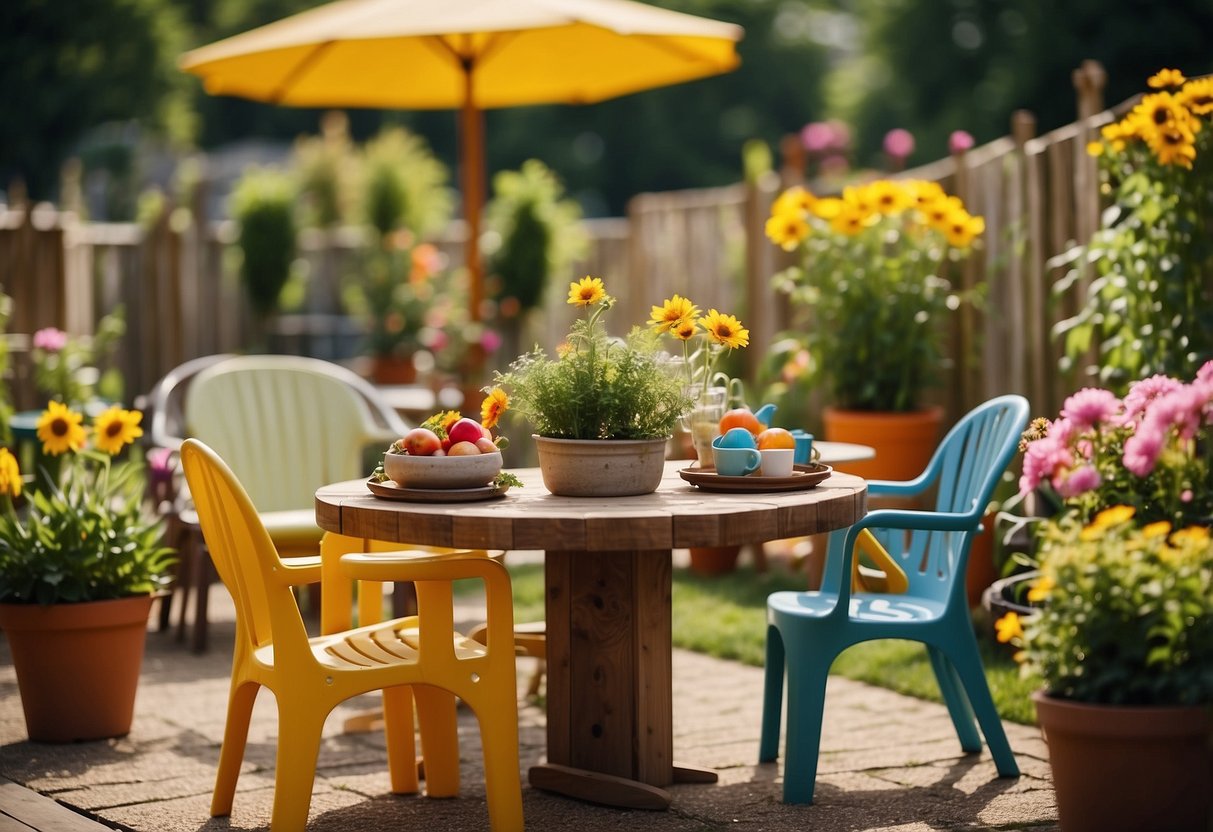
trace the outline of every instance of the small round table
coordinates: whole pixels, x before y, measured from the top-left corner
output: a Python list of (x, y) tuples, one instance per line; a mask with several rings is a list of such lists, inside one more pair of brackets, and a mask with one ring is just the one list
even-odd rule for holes
[(610, 498), (555, 497), (544, 488), (538, 468), (513, 471), (526, 486), (512, 489), (504, 498), (474, 503), (426, 503), (391, 501), (372, 496), (361, 479), (322, 487), (316, 494), (317, 525), (346, 539), (322, 547), (322, 628), (328, 631), (349, 627), (351, 587), (338, 565), (340, 553), (357, 550), (347, 538), (473, 549), (545, 549), (547, 660), (547, 762), (529, 770), (532, 786), (607, 805), (661, 809), (669, 806), (668, 785), (679, 782), (716, 782), (715, 772), (675, 765), (672, 758), (671, 551), (676, 548), (724, 546), (824, 532), (851, 525), (866, 513), (866, 484), (861, 478), (837, 473), (812, 489), (775, 493), (712, 493), (687, 484), (677, 473), (688, 461), (668, 462), (660, 488), (650, 495)]

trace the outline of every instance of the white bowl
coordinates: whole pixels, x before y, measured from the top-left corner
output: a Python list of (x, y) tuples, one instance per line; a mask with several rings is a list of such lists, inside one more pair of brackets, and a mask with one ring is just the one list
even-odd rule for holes
[(441, 489), (474, 488), (488, 485), (501, 470), (503, 463), (501, 452), (494, 452), (476, 455), (458, 456), (420, 456), (405, 454), (384, 453), (384, 470), (388, 477), (402, 488), (428, 488)]

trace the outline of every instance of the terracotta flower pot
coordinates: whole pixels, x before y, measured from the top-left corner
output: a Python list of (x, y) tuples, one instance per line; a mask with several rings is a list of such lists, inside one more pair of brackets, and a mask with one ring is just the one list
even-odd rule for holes
[(939, 442), (943, 411), (939, 406), (904, 413), (857, 411), (826, 407), (823, 413), (825, 440), (854, 443), (871, 446), (877, 451), (872, 460), (839, 464), (836, 469), (868, 479), (905, 480), (914, 478), (925, 469)]
[(414, 356), (410, 354), (405, 356), (385, 355), (375, 355), (372, 360), (371, 377), (375, 383), (385, 385), (406, 385), (415, 383), (417, 379), (417, 372), (414, 362)]
[(648, 440), (575, 440), (550, 438), (533, 435), (538, 453), (538, 460), (545, 487), (553, 494), (564, 496), (587, 497), (624, 496), (651, 493), (657, 489), (663, 475), (667, 437)]
[(689, 549), (690, 565), (691, 570), (699, 574), (711, 576), (731, 573), (736, 569), (741, 547), (737, 545), (717, 547), (694, 547)]
[(1149, 830), (1153, 832), (1202, 832), (1213, 828), (1213, 711), (1210, 707), (1127, 707), (1086, 704), (1055, 698), (1040, 690), (1032, 696), (1048, 748), (1062, 832), (1105, 832), (1109, 830)]
[(9, 640), (30, 741), (67, 742), (123, 736), (130, 731), (152, 597), (148, 595), (112, 600), (48, 605), (26, 604), (0, 604), (0, 626)]

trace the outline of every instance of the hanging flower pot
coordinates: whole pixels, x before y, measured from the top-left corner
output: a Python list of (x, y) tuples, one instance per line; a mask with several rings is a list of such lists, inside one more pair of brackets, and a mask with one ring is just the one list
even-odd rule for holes
[(31, 741), (60, 743), (122, 736), (130, 732), (146, 634), (146, 626), (153, 598), (150, 594), (113, 600), (45, 605), (31, 604), (0, 604), (0, 625), (9, 639), (29, 737)]

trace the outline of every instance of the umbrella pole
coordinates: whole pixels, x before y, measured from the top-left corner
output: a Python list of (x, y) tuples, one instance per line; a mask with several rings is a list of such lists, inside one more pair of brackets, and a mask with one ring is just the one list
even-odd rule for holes
[[(460, 115), (462, 140), (462, 185), (467, 238), (465, 242), (465, 257), (469, 278), (469, 313), (471, 322), (480, 322), (484, 290), (484, 278), (479, 246), (481, 214), (485, 198), (485, 155), (482, 112), (474, 101), (474, 58), (461, 58), (464, 74), (464, 99)], [(485, 353), (479, 341), (468, 345), (463, 383), (465, 410), (477, 403), (485, 365)]]

